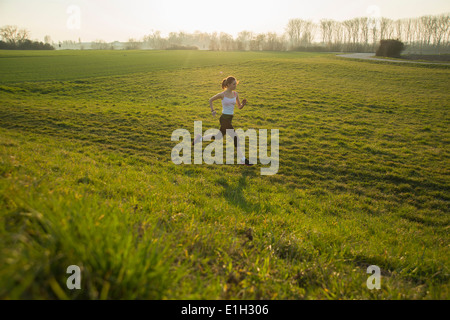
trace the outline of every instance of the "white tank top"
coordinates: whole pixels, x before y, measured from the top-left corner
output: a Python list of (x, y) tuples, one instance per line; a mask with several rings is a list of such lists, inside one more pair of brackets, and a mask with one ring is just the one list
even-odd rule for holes
[(224, 96), (224, 97), (222, 100), (222, 108), (223, 106), (222, 112), (223, 114), (232, 115), (234, 114), (234, 109), (236, 102), (236, 92), (234, 92), (234, 98), (229, 98)]

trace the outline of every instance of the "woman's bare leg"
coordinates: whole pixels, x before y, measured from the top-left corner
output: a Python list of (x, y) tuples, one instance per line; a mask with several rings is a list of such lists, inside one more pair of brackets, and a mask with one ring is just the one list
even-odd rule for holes
[(236, 147), (238, 159), (239, 159), (238, 164), (244, 156), (242, 153), (241, 149), (239, 145), (239, 140), (238, 136), (234, 130), (232, 134), (230, 134), (230, 136), (233, 140), (235, 136), (236, 138)]

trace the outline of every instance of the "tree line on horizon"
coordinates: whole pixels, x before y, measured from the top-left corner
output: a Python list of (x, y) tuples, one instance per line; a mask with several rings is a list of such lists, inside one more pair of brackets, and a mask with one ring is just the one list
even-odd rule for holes
[(54, 46), (50, 44), (47, 40), (51, 39), (46, 36), (45, 43), (37, 41), (33, 41), (29, 39), (30, 35), (29, 31), (25, 29), (20, 29), (16, 26), (8, 25), (0, 28), (0, 35), (2, 39), (0, 42), (0, 50), (55, 50)]
[[(374, 52), (381, 39), (394, 39), (402, 41), (411, 52), (423, 52), (446, 53), (450, 52), (450, 13), (436, 15), (428, 15), (416, 18), (410, 18), (394, 20), (382, 17), (378, 18), (362, 17), (341, 21), (329, 19), (323, 19), (318, 23), (301, 19), (289, 19), (284, 33), (280, 35), (274, 32), (262, 33), (255, 33), (251, 31), (240, 31), (235, 39), (232, 35), (222, 32), (207, 33), (199, 31), (193, 33), (179, 32), (171, 32), (164, 38), (159, 30), (151, 32), (140, 40), (131, 38), (126, 43), (113, 42), (109, 43), (103, 40), (96, 40), (90, 43), (90, 48), (100, 50), (127, 49), (131, 50), (142, 49), (155, 49), (159, 50), (178, 49), (194, 49), (219, 51), (308, 51), (359, 52)], [(74, 41), (64, 41), (52, 46), (63, 49), (88, 49), (79, 38), (78, 43)], [(4, 31), (5, 27), (0, 29), (0, 34), (4, 42), (11, 43), (11, 39)], [(50, 44), (50, 36), (46, 36), (45, 44)]]

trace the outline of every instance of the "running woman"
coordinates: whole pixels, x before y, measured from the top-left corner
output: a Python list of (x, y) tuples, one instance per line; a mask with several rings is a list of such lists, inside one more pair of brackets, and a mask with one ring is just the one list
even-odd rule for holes
[[(237, 86), (238, 82), (234, 77), (230, 76), (222, 80), (222, 86), (223, 92), (217, 94), (208, 100), (209, 102), (212, 114), (215, 118), (216, 112), (213, 108), (213, 101), (220, 99), (222, 100), (222, 114), (220, 118), (220, 130), (222, 134), (222, 137), (225, 137), (227, 129), (232, 129), (233, 131), (230, 135), (234, 140), (234, 145), (237, 150), (238, 157), (240, 160), (240, 164), (251, 165), (242, 153), (239, 147), (237, 134), (236, 134), (232, 125), (232, 121), (234, 113), (234, 108), (237, 103), (239, 109), (242, 109), (248, 101), (244, 98), (241, 105), (238, 94), (235, 90)], [(208, 140), (210, 139), (215, 140), (215, 135), (210, 135), (203, 137), (199, 134), (194, 138), (193, 145), (200, 141), (204, 139)]]

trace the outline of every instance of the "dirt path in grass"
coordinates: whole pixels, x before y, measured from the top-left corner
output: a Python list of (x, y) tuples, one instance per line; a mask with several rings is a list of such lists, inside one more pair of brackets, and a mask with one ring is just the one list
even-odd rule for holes
[(449, 63), (429, 62), (409, 61), (405, 60), (395, 60), (379, 58), (375, 58), (375, 53), (352, 53), (350, 54), (339, 54), (336, 56), (346, 58), (360, 59), (363, 59), (374, 60), (391, 62), (406, 63), (429, 64), (444, 65), (445, 65), (449, 66), (450, 64)]

